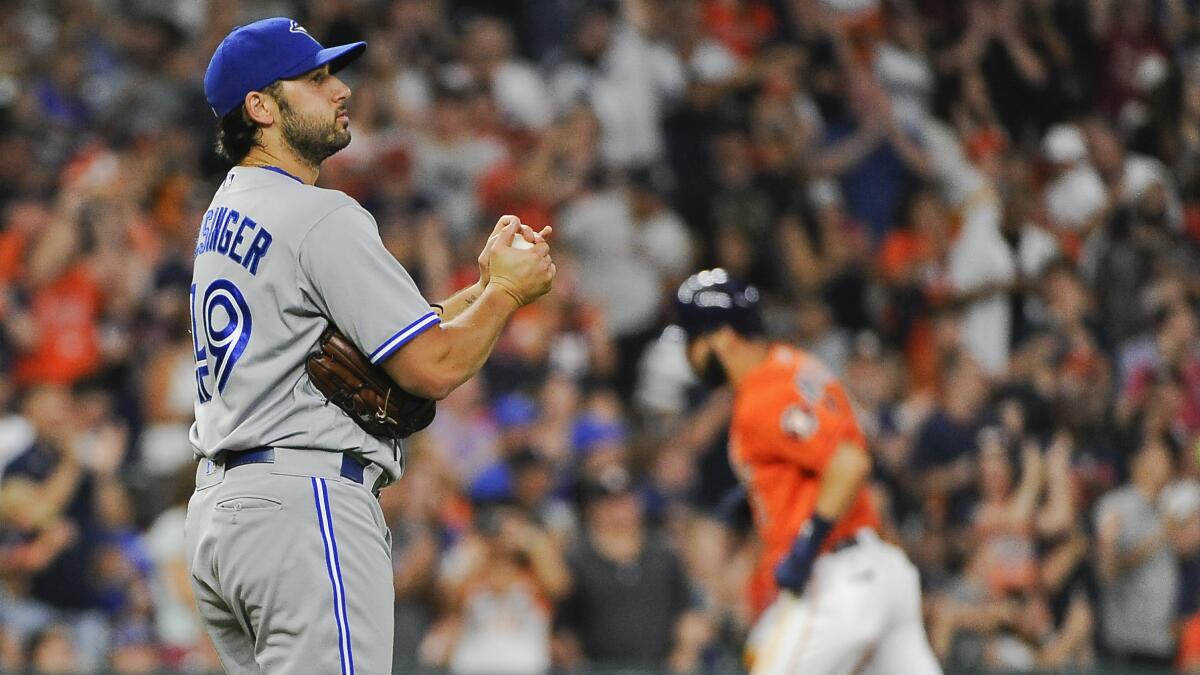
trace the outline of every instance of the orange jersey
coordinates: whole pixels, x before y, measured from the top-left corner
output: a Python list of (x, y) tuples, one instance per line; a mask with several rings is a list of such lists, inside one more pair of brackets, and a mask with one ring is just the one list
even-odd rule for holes
[[(757, 529), (763, 543), (762, 557), (751, 584), (751, 601), (756, 610), (764, 609), (776, 593), (772, 570), (791, 548), (804, 522), (812, 515), (825, 466), (840, 446), (846, 442), (865, 449), (865, 441), (846, 392), (823, 363), (800, 349), (775, 344), (766, 359), (746, 375), (736, 390), (730, 433), (730, 461), (746, 488)], [(842, 518), (834, 526), (824, 545), (827, 550), (862, 527), (878, 528), (878, 515), (864, 486)]]

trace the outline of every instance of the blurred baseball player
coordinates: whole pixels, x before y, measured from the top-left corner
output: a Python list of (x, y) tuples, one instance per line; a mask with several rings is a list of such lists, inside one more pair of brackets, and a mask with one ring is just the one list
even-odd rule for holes
[(822, 363), (801, 349), (765, 341), (756, 288), (732, 280), (723, 269), (693, 274), (678, 290), (675, 305), (678, 322), (686, 333), (689, 364), (708, 387), (731, 383), (736, 394), (730, 430), (730, 461), (746, 489), (763, 548), (760, 563), (750, 583), (755, 610), (766, 608), (749, 636), (746, 657), (754, 674), (848, 675), (852, 673), (919, 675), (941, 674), (923, 629), (918, 572), (899, 549), (878, 539), (878, 516), (865, 487), (872, 464), (846, 392)]
[[(348, 88), (335, 74), (366, 49), (363, 42), (325, 49), (295, 21), (275, 17), (235, 29), (217, 47), (204, 78), (206, 98), (219, 119), (218, 148), (233, 164), (200, 224), (191, 290), (197, 395), (191, 441), (201, 459), (186, 525), (191, 579), (202, 618), (229, 673), (390, 673), (392, 668), (393, 582), (388, 529), (373, 491), (399, 478), (403, 467), (402, 448), (369, 435), (337, 407), (327, 404), (306, 375), (305, 359), (330, 321), (404, 390), (438, 400), (475, 374), (487, 358), (507, 320), (518, 308), (548, 291), (555, 272), (544, 238), (510, 216), (502, 218), (480, 258), (481, 281), (435, 307), (424, 300), (408, 274), (383, 246), (373, 217), (345, 193), (314, 187), (321, 162), (349, 144)], [(513, 249), (513, 237), (524, 237), (533, 246)]]

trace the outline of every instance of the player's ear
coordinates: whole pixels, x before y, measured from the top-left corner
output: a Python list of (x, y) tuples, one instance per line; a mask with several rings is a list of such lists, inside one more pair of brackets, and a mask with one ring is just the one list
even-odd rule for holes
[(703, 372), (704, 366), (708, 359), (709, 349), (704, 337), (697, 337), (688, 341), (686, 345), (686, 353), (689, 365), (695, 374), (699, 375)]
[(741, 336), (730, 326), (727, 324), (721, 326), (711, 333), (711, 346), (715, 348), (724, 349)]
[(261, 126), (269, 126), (274, 123), (275, 111), (274, 103), (267, 94), (257, 91), (251, 91), (246, 94), (243, 104), (244, 113), (251, 121)]

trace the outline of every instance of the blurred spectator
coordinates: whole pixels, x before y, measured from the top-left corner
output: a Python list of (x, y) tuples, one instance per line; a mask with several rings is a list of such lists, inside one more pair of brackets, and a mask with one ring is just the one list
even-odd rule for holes
[(904, 125), (917, 126), (923, 124), (928, 113), (936, 76), (929, 59), (926, 33), (922, 28), (922, 18), (912, 7), (900, 5), (888, 24), (888, 39), (880, 44), (876, 52), (873, 66), (878, 79), (891, 98), (891, 103), (894, 114)]
[(13, 318), (12, 335), (19, 355), (14, 374), (18, 382), (55, 382), (68, 385), (98, 370), (101, 364), (99, 327), (102, 293), (96, 269), (79, 255), (82, 235), (80, 221), (85, 205), (81, 194), (67, 194), (52, 221), (26, 248), (29, 264), (26, 289), (29, 294), (28, 313), (21, 312)]
[(942, 63), (944, 69), (966, 71), (977, 69), (987, 84), (989, 96), (996, 104), (998, 116), (1010, 137), (1018, 139), (1041, 132), (1047, 115), (1056, 112), (1050, 86), (1053, 73), (1047, 58), (1059, 39), (1054, 29), (1030, 32), (1025, 25), (1026, 13), (1022, 10), (1025, 3), (1008, 0), (989, 2), (985, 0), (972, 0), (967, 3), (962, 23), (963, 32), (960, 41), (944, 53)]
[(137, 454), (140, 483), (145, 486), (145, 498), (152, 503), (145, 505), (154, 512), (169, 506), (168, 486), (175, 484), (173, 478), (182, 472), (190, 474), (193, 468), (193, 460), (188, 439), (195, 393), (195, 351), (188, 326), (189, 318), (181, 308), (173, 320), (174, 334), (170, 336), (170, 342), (160, 348), (146, 367), (145, 396), (145, 424), (137, 442)]
[(886, 320), (894, 341), (905, 349), (915, 382), (922, 387), (933, 384), (937, 359), (932, 318), (934, 311), (949, 300), (951, 291), (946, 264), (950, 246), (949, 217), (943, 204), (931, 190), (921, 189), (911, 194), (903, 212), (904, 220), (883, 239), (878, 261), (880, 274), (888, 296)]
[(186, 548), (184, 538), (184, 524), (187, 502), (194, 487), (194, 470), (189, 466), (177, 471), (173, 476), (163, 478), (173, 496), (170, 506), (160, 513), (145, 533), (144, 541), (147, 555), (155, 567), (148, 581), (149, 599), (153, 605), (152, 646), (161, 645), (162, 658), (161, 665), (184, 669), (217, 669), (220, 665), (216, 653), (199, 620), (194, 605), (194, 598), (186, 563)]
[(1126, 485), (1104, 496), (1096, 506), (1097, 569), (1101, 587), (1101, 626), (1104, 646), (1114, 655), (1130, 665), (1155, 665), (1168, 668), (1173, 661), (1175, 644), (1172, 627), (1180, 583), (1177, 556), (1171, 545), (1173, 535), (1171, 521), (1164, 518), (1159, 505), (1160, 496), (1172, 473), (1175, 464), (1170, 447), (1160, 436), (1148, 435), (1130, 457), (1130, 480)]
[(970, 160), (960, 144), (948, 138), (944, 129), (934, 129), (930, 124), (925, 133), (940, 136), (938, 141), (931, 140), (931, 172), (949, 205), (955, 208), (961, 226), (947, 252), (947, 278), (952, 290), (952, 302), (961, 309), (962, 344), (992, 378), (1002, 376), (1008, 368), (1009, 348), (1012, 337), (1012, 309), (1007, 297), (1016, 279), (1015, 264), (1012, 253), (1001, 234), (1002, 210), (997, 182), (998, 167), (990, 166), (986, 156)]
[(866, 224), (874, 242), (880, 242), (892, 226), (894, 216), (903, 196), (917, 177), (924, 175), (928, 169), (928, 160), (920, 145), (912, 138), (914, 131), (903, 126), (903, 122), (895, 115), (885, 92), (869, 74), (848, 69), (844, 82), (845, 107), (839, 116), (828, 121), (824, 142), (815, 160), (815, 170), (839, 178), (852, 215)]
[(667, 281), (654, 256), (635, 224), (633, 206), (629, 193), (599, 176), (594, 176), (583, 192), (559, 214), (559, 238), (577, 258), (583, 299), (603, 308), (607, 332), (614, 336), (618, 360), (616, 375), (620, 392), (625, 396), (631, 395), (636, 365), (646, 344), (655, 337), (656, 322), (659, 317), (661, 290)]
[(921, 493), (927, 513), (941, 525), (958, 526), (966, 523), (971, 502), (969, 490), (977, 482), (977, 465), (973, 458), (979, 432), (993, 417), (988, 404), (988, 386), (980, 368), (968, 353), (960, 351), (946, 356), (941, 371), (942, 386), (939, 405), (924, 423), (917, 436), (908, 467), (919, 475)]
[(466, 486), (489, 464), (499, 457), (500, 436), (495, 421), (489, 413), (482, 378), (476, 377), (462, 385), (443, 401), (434, 420), (427, 433), (431, 448), (454, 474), (460, 485)]
[(685, 84), (683, 68), (676, 54), (655, 41), (651, 25), (659, 6), (644, 0), (624, 0), (618, 4), (622, 9), (617, 16), (598, 6), (589, 7), (578, 20), (570, 56), (555, 69), (551, 82), (554, 97), (561, 110), (583, 101), (593, 108), (603, 130), (602, 155), (609, 164), (620, 167), (658, 160), (663, 148), (660, 117), (673, 100), (682, 95)]
[[(868, 309), (870, 245), (862, 225), (851, 219), (847, 213), (840, 189), (834, 181), (825, 178), (808, 182), (798, 214), (785, 215), (779, 222), (781, 247), (786, 257), (787, 271), (793, 292), (819, 293), (828, 304), (833, 319), (840, 327), (851, 330), (867, 328), (871, 321)], [(807, 219), (801, 213), (811, 214)]]
[(769, 4), (760, 0), (706, 0), (703, 4), (704, 25), (709, 32), (740, 58), (752, 58), (763, 44), (771, 37), (776, 27), (777, 20)]
[(713, 151), (715, 167), (715, 191), (708, 195), (708, 216), (712, 222), (716, 262), (730, 272), (768, 289), (778, 288), (782, 270), (777, 243), (771, 231), (775, 208), (770, 191), (757, 183), (753, 163), (752, 148), (745, 134), (735, 131), (727, 131), (713, 139)]
[(448, 613), (426, 637), (421, 649), (427, 661), (446, 664), (455, 673), (533, 673), (546, 671), (550, 664), (550, 605), (566, 591), (572, 580), (553, 540), (517, 510), (495, 503), (485, 503), (479, 507), (472, 533), (460, 541), (445, 560), (439, 576), (443, 591), (450, 605)]
[(1148, 415), (1153, 395), (1164, 386), (1170, 387), (1170, 401), (1164, 428), (1155, 430), (1172, 434), (1179, 440), (1190, 438), (1200, 431), (1200, 335), (1196, 311), (1188, 304), (1163, 307), (1156, 313), (1154, 322), (1155, 332), (1153, 349), (1130, 368), (1121, 398), (1121, 412), (1126, 415)]
[(1110, 195), (1104, 182), (1089, 159), (1085, 137), (1076, 125), (1063, 123), (1050, 128), (1042, 141), (1043, 157), (1050, 167), (1052, 179), (1045, 191), (1045, 205), (1051, 224), (1059, 230), (1069, 246), (1068, 254), (1077, 258), (1082, 254), (1091, 266), (1088, 271), (1094, 273), (1096, 249), (1094, 235), (1108, 213), (1110, 202)]
[(53, 625), (31, 637), (29, 641), (28, 661), (34, 672), (59, 675), (68, 675), (79, 670), (82, 663), (77, 656), (70, 632), (67, 627), (60, 625)]
[(687, 611), (693, 606), (681, 564), (674, 554), (646, 530), (642, 507), (624, 468), (612, 466), (582, 484), (586, 527), (579, 544), (567, 555), (574, 584), (560, 609), (558, 633), (565, 662), (574, 663), (581, 659), (655, 667), (667, 665), (680, 670), (696, 669), (701, 650), (709, 638), (705, 622)]
[(672, 188), (673, 178), (666, 166), (655, 165), (635, 168), (629, 175), (630, 207), (637, 238), (640, 242), (638, 248), (663, 279), (662, 285), (664, 289), (671, 289), (677, 285), (694, 265), (695, 252), (691, 236), (679, 215), (672, 210), (668, 201)]
[(449, 228), (448, 234), (455, 240), (465, 239), (476, 232), (480, 215), (477, 197), (477, 184), (482, 175), (505, 157), (505, 148), (498, 140), (481, 134), (470, 125), (469, 103), (475, 92), (464, 84), (444, 84), (434, 90), (430, 129), (428, 133), (418, 133), (412, 143), (415, 180), (424, 187), (436, 207), (442, 212)]
[(462, 43), (463, 73), (477, 84), (490, 90), (501, 113), (509, 123), (522, 128), (541, 129), (550, 124), (552, 116), (552, 103), (547, 86), (536, 69), (516, 58), (513, 52), (513, 36), (507, 25), (498, 19), (481, 17), (472, 21), (466, 28)]
[(1147, 87), (1146, 78), (1156, 77), (1150, 71), (1166, 69), (1165, 56), (1168, 50), (1165, 38), (1154, 20), (1152, 4), (1146, 0), (1133, 0), (1123, 3), (1101, 3), (1092, 5), (1091, 29), (1100, 44), (1100, 53), (1104, 55), (1099, 68), (1099, 103), (1109, 114), (1118, 115), (1125, 113), (1127, 104)]
[(809, 297), (800, 300), (797, 307), (800, 344), (830, 368), (833, 373), (840, 378), (844, 375), (850, 351), (850, 339), (847, 332), (838, 328), (833, 322), (833, 316), (827, 304), (817, 298)]
[(104, 654), (107, 629), (102, 611), (116, 608), (105, 599), (103, 585), (108, 581), (103, 564), (110, 535), (128, 523), (128, 501), (116, 475), (125, 449), (126, 437), (121, 429), (111, 426), (96, 430), (77, 427), (71, 420), (78, 420), (75, 397), (60, 385), (42, 385), (28, 392), (22, 411), (38, 435), (30, 447), (7, 466), (1, 491), (4, 496), (4, 522), (15, 531), (15, 541), (25, 545), (12, 552), (15, 577), (8, 586), (10, 594), (5, 612), (7, 624), (22, 636), (44, 628), (56, 615), (62, 617), (77, 636), (80, 662), (91, 669)]

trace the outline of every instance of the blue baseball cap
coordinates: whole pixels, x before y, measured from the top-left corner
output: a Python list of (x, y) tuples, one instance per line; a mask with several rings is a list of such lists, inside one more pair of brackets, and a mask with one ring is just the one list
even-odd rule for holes
[(333, 73), (357, 58), (365, 51), (366, 41), (325, 48), (296, 21), (285, 17), (274, 17), (238, 27), (225, 37), (213, 54), (204, 77), (204, 88), (207, 101), (217, 116), (221, 118), (237, 108), (249, 92), (261, 90), (277, 80), (293, 78), (328, 64)]
[(527, 425), (537, 421), (539, 414), (538, 404), (528, 397), (517, 393), (513, 393), (504, 396), (497, 401), (493, 407), (493, 415), (498, 425), (503, 429)]
[(603, 419), (591, 414), (587, 414), (578, 419), (574, 424), (571, 431), (571, 442), (576, 451), (582, 454), (589, 454), (603, 445), (625, 443), (628, 438), (628, 432), (625, 426), (621, 421)]

